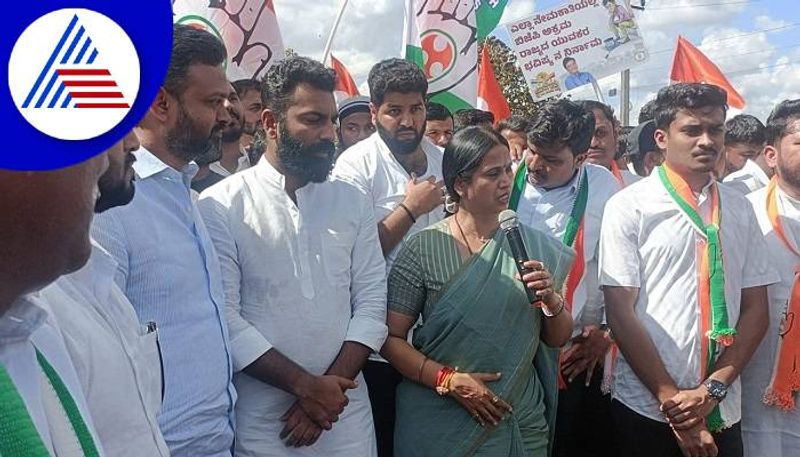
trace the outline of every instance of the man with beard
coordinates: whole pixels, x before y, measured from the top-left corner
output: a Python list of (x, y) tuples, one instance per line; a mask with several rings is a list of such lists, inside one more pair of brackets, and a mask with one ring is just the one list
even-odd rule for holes
[(652, 174), (615, 194), (606, 204), (600, 240), (600, 284), (603, 289), (608, 319), (621, 354), (615, 365), (612, 415), (620, 456), (742, 456), (741, 421), (741, 390), (738, 378), (764, 335), (768, 325), (767, 286), (779, 279), (771, 267), (767, 248), (749, 202), (736, 191), (718, 183), (711, 175), (723, 148), (727, 94), (715, 85), (679, 83), (661, 89), (656, 99), (656, 144), (666, 151), (665, 160)]
[(556, 457), (587, 456), (616, 456), (609, 426), (610, 399), (601, 392), (604, 359), (611, 345), (610, 336), (602, 324), (603, 302), (597, 281), (597, 250), (604, 204), (619, 189), (614, 177), (602, 167), (586, 162), (587, 151), (593, 141), (594, 115), (568, 99), (546, 104), (536, 112), (529, 122), (527, 134), (527, 153), (517, 172), (509, 206), (518, 212), (520, 222), (555, 237), (576, 251), (576, 257), (565, 284), (564, 297), (567, 310), (571, 312), (574, 324), (570, 343), (562, 350), (554, 452)]
[(195, 162), (199, 168), (197, 173), (192, 181), (191, 188), (198, 193), (236, 172), (249, 168), (249, 160), (246, 152), (240, 145), (239, 140), (242, 135), (244, 122), (241, 102), (237, 93), (231, 84), (225, 104), (231, 120), (224, 127), (221, 133), (221, 140), (218, 147), (211, 148), (204, 154), (195, 158)]
[(767, 334), (742, 375), (742, 427), (745, 455), (779, 457), (791, 457), (800, 455), (800, 411), (796, 408), (797, 392), (800, 388), (797, 375), (800, 338), (798, 322), (793, 322), (800, 317), (800, 307), (798, 267), (800, 263), (800, 142), (800, 99), (783, 101), (777, 105), (767, 120), (765, 157), (768, 165), (777, 172), (766, 187), (749, 194), (748, 198), (753, 207), (766, 243), (770, 260), (778, 271), (780, 282), (770, 285), (768, 289), (770, 322)]
[[(390, 269), (402, 242), (405, 238), (442, 219), (443, 183), (441, 150), (423, 136), (426, 123), (425, 97), (428, 85), (424, 75), (417, 65), (401, 59), (390, 59), (377, 63), (370, 71), (368, 79), (371, 99), (371, 113), (378, 132), (354, 146), (337, 161), (333, 174), (355, 183), (365, 191), (371, 199), (383, 253), (386, 258), (386, 272)], [(363, 370), (369, 389), (376, 429), (380, 457), (392, 456), (395, 409), (395, 389), (401, 379), (400, 374), (375, 353)]]
[[(62, 275), (78, 270), (87, 262), (92, 248), (88, 235), (97, 194), (96, 190), (97, 180), (109, 164), (103, 153), (94, 158), (66, 168), (44, 172), (0, 171), (0, 306), (0, 454), (12, 456), (46, 456), (103, 455), (84, 396), (58, 327), (38, 292)], [(52, 306), (67, 306), (71, 305), (60, 300)]]
[(230, 87), (222, 65), (226, 57), (224, 45), (210, 33), (176, 24), (173, 35), (172, 59), (164, 82), (136, 131), (143, 146), (135, 153), (136, 195), (130, 204), (108, 210), (98, 216), (92, 228), (93, 236), (114, 258), (118, 265), (115, 280), (135, 308), (140, 324), (155, 322), (159, 329), (165, 376), (165, 395), (159, 422), (172, 456), (230, 457), (233, 440), (233, 409), (235, 394), (232, 382), (232, 362), (227, 343), (227, 329), (223, 320), (224, 295), (220, 267), (210, 239), (190, 194), (190, 184), (198, 166), (191, 161), (220, 141), (220, 133), (231, 120), (226, 105)]
[(615, 160), (619, 149), (618, 122), (611, 107), (603, 103), (592, 100), (584, 100), (579, 103), (585, 110), (593, 114), (595, 121), (595, 125), (591, 144), (586, 158), (587, 162), (604, 167), (610, 171), (618, 181), (619, 188), (623, 188), (640, 179), (637, 175), (626, 169), (621, 169), (616, 160)]
[(232, 84), (242, 104), (242, 111), (243, 129), (240, 141), (241, 146), (245, 150), (249, 149), (256, 133), (261, 124), (261, 114), (263, 110), (263, 105), (261, 99), (261, 91), (259, 82), (252, 79), (243, 79), (232, 82)]
[(318, 62), (302, 57), (291, 57), (271, 67), (262, 84), (263, 126), (269, 142), (263, 159), (252, 168), (235, 175), (202, 193), (198, 203), (218, 252), (223, 269), (228, 321), (239, 399), (236, 405), (236, 456), (375, 456), (375, 439), (367, 389), (360, 371), (370, 352), (379, 350), (387, 335), (385, 270), (371, 203), (364, 191), (339, 178), (328, 178), (334, 161), (337, 110), (334, 99), (335, 73)]
[[(62, 277), (40, 292), (40, 297), (47, 303), (63, 334), (65, 345), (71, 357), (100, 441), (107, 454), (120, 457), (153, 456), (168, 457), (169, 451), (158, 426), (157, 416), (161, 407), (162, 377), (155, 323), (148, 328), (140, 326), (133, 307), (114, 280), (117, 264), (103, 248), (92, 239), (92, 253), (88, 263), (79, 271)], [(107, 152), (109, 166), (98, 182), (100, 196), (95, 205), (95, 212), (100, 213), (114, 207), (128, 204), (134, 196), (132, 152), (140, 147), (135, 132), (130, 132)]]

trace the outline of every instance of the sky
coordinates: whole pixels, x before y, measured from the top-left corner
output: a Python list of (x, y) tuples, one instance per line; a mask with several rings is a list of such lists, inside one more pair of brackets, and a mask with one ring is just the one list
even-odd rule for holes
[[(631, 119), (635, 120), (641, 105), (655, 96), (658, 89), (669, 82), (669, 72), (677, 36), (682, 35), (693, 43), (719, 66), (748, 103), (743, 111), (765, 120), (774, 105), (784, 99), (800, 98), (800, 10), (796, 0), (646, 0), (646, 11), (636, 13), (645, 43), (651, 55), (650, 60), (631, 70)], [(401, 56), (404, 0), (349, 0), (332, 47), (332, 53), (347, 66), (363, 93), (367, 92), (366, 77), (373, 64), (385, 58)], [(273, 0), (285, 45), (306, 56), (321, 59), (327, 38), (342, 0)], [(502, 23), (526, 17), (537, 11), (545, 11), (561, 4), (564, 0), (509, 0)], [(605, 94), (619, 86), (619, 76), (611, 76), (600, 81)], [(619, 112), (619, 98), (611, 97), (605, 100)], [(498, 29), (496, 35), (502, 39), (505, 33)]]

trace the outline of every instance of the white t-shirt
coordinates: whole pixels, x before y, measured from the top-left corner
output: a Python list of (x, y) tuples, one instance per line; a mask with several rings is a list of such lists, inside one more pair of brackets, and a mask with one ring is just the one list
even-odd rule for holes
[(767, 186), (769, 182), (769, 178), (760, 166), (752, 160), (747, 160), (743, 168), (727, 176), (723, 180), (724, 183), (738, 190), (745, 195)]
[[(800, 456), (800, 407), (790, 411), (783, 411), (775, 407), (765, 405), (762, 400), (763, 395), (770, 382), (777, 353), (781, 319), (789, 297), (794, 277), (794, 269), (800, 262), (800, 258), (787, 249), (774, 232), (766, 212), (766, 187), (752, 193), (747, 197), (754, 208), (759, 225), (765, 239), (768, 257), (780, 276), (780, 281), (768, 287), (770, 324), (766, 335), (742, 375), (742, 427), (745, 455), (777, 457), (793, 457)], [(791, 198), (778, 187), (777, 192), (779, 212), (783, 229), (788, 239), (797, 247), (800, 240), (800, 201)]]
[[(704, 239), (668, 193), (661, 182), (658, 173), (654, 173), (623, 190), (609, 200), (605, 210), (600, 241), (600, 286), (639, 287), (635, 312), (653, 342), (668, 373), (680, 389), (696, 388), (701, 382), (701, 337), (699, 324), (697, 244)], [(771, 265), (761, 233), (749, 202), (735, 191), (719, 185), (721, 207), (721, 241), (724, 260), (725, 295), (729, 322), (732, 327), (737, 324), (740, 313), (741, 289), (771, 284), (779, 280)], [(633, 371), (622, 354), (615, 367), (614, 397), (634, 411), (653, 420), (666, 422), (656, 399)], [(727, 398), (719, 405), (723, 420), (728, 427), (741, 419), (741, 390), (738, 378), (729, 388)], [(711, 180), (699, 197), (700, 213), (710, 211), (709, 193)]]
[(583, 172), (587, 174), (589, 190), (586, 208), (584, 215), (584, 253), (585, 267), (583, 276), (574, 293), (572, 308), (574, 323), (573, 336), (581, 332), (584, 325), (599, 324), (603, 313), (603, 297), (597, 282), (597, 247), (599, 242), (601, 225), (604, 207), (609, 198), (619, 191), (619, 184), (612, 174), (603, 167), (586, 163), (568, 184), (557, 188), (546, 190), (527, 183), (517, 209), (519, 220), (530, 227), (551, 235), (559, 240), (563, 237), (570, 214), (577, 195), (578, 186)]
[[(337, 160), (333, 172), (335, 176), (352, 182), (359, 186), (372, 198), (375, 218), (376, 222), (380, 222), (396, 209), (398, 205), (405, 197), (405, 192), (410, 176), (396, 159), (377, 131), (368, 138), (347, 149)], [(424, 175), (416, 177), (420, 180), (433, 176), (437, 182), (442, 180), (442, 151), (424, 137), (420, 145), (427, 158), (427, 170)], [(443, 207), (439, 206), (427, 214), (418, 216), (416, 221), (404, 236), (403, 240), (432, 224), (444, 218)], [(402, 245), (402, 241), (386, 256), (387, 274)]]

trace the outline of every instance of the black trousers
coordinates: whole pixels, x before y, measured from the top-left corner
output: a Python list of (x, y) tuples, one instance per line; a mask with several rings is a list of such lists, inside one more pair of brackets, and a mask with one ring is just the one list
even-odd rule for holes
[(600, 388), (602, 381), (602, 367), (595, 370), (589, 386), (585, 386), (585, 372), (568, 384), (566, 389), (559, 392), (553, 455), (555, 457), (615, 457), (619, 455), (616, 448), (611, 417), (611, 395), (603, 395)]
[(403, 377), (388, 363), (379, 362), (368, 360), (362, 371), (368, 388), (375, 428), (378, 453), (378, 457), (393, 457), (393, 440), (395, 420), (395, 408), (396, 390)]
[[(620, 453), (619, 457), (636, 457), (640, 456), (655, 457), (683, 457), (676, 439), (669, 425), (640, 415), (616, 400), (612, 404), (612, 414)], [(718, 457), (743, 457), (743, 449), (740, 422), (732, 427), (717, 433), (712, 434), (719, 451)]]

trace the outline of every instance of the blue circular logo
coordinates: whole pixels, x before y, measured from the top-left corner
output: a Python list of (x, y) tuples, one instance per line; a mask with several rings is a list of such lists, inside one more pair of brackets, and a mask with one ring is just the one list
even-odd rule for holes
[(172, 9), (170, 0), (126, 2), (56, 0), (45, 2), (30, 2), (7, 12), (11, 17), (0, 39), (2, 55), (6, 62), (7, 78), (3, 93), (0, 116), (10, 122), (6, 143), (0, 155), (0, 168), (29, 171), (58, 169), (81, 162), (102, 152), (124, 137), (145, 114), (160, 87), (169, 65), (172, 43)]

